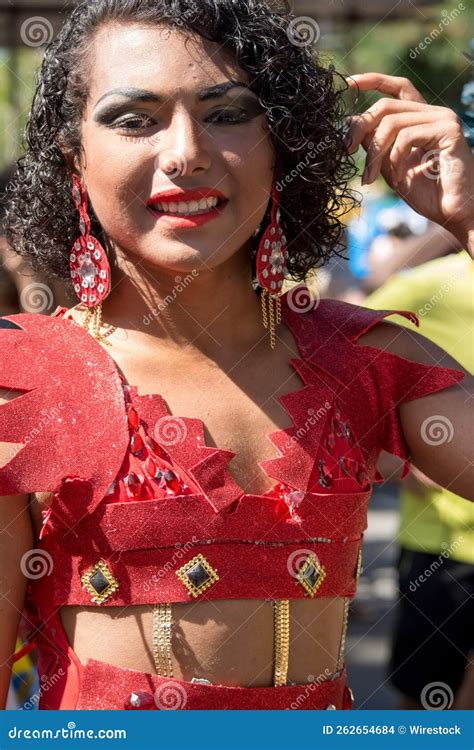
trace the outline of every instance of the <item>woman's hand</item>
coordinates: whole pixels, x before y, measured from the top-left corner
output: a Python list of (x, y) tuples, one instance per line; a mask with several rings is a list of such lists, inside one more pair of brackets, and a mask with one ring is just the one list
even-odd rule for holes
[(474, 157), (463, 134), (460, 121), (455, 112), (446, 107), (429, 105), (408, 79), (375, 73), (367, 73), (347, 78), (349, 86), (366, 91), (378, 91), (385, 95), (362, 114), (351, 117), (348, 139), (348, 152), (353, 153), (362, 145), (367, 153), (366, 165), (361, 184), (370, 184), (381, 173), (388, 184), (416, 211), (449, 230), (474, 257)]

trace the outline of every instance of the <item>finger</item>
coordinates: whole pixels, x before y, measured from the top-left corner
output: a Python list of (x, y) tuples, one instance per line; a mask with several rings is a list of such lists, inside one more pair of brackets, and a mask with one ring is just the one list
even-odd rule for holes
[(394, 145), (396, 152), (395, 157), (399, 152), (399, 158), (402, 159), (409, 155), (413, 146), (425, 150), (425, 156), (417, 171), (433, 171), (433, 164), (426, 161), (431, 158), (426, 152), (431, 151), (434, 160), (438, 161), (437, 174), (441, 175), (443, 171), (450, 171), (457, 159), (465, 160), (468, 155), (472, 159), (469, 146), (463, 134), (463, 124), (453, 111), (447, 110), (448, 116), (433, 123), (426, 125), (425, 129), (421, 128), (411, 134), (405, 135), (400, 132)]
[(406, 174), (406, 162), (415, 147), (423, 150), (424, 154), (416, 168), (411, 170), (414, 174), (425, 173), (430, 174), (439, 173), (439, 165), (436, 163), (442, 153), (439, 147), (440, 133), (439, 123), (434, 123), (428, 124), (426, 123), (406, 128), (400, 131), (394, 142), (390, 156), (391, 163), (395, 182), (400, 182)]
[(358, 148), (367, 134), (378, 126), (384, 117), (394, 113), (413, 112), (418, 112), (422, 111), (427, 113), (427, 119), (431, 118), (433, 111), (437, 116), (440, 108), (417, 102), (406, 101), (402, 101), (394, 99), (382, 98), (363, 113), (360, 115), (355, 115), (350, 118), (346, 138), (347, 147), (349, 153), (354, 153)]
[(372, 72), (363, 74), (355, 74), (347, 78), (347, 81), (350, 86), (357, 87), (364, 91), (376, 90), (384, 94), (388, 94), (402, 100), (414, 101), (422, 103), (426, 103), (426, 101), (419, 91), (414, 86), (409, 79), (401, 77), (391, 76), (378, 73)]
[(427, 120), (426, 111), (420, 111), (418, 112), (407, 112), (388, 115), (384, 118), (368, 142), (367, 149), (366, 167), (364, 171), (363, 180), (363, 184), (369, 184), (375, 180), (380, 173), (384, 157), (391, 148), (400, 132), (404, 128), (412, 128), (415, 126), (423, 124), (427, 125), (432, 124)]

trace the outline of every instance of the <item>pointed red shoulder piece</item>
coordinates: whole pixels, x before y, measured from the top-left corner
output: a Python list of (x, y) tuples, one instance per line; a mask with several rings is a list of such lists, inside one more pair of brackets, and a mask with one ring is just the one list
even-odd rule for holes
[(422, 397), (457, 384), (464, 378), (464, 372), (455, 369), (422, 364), (374, 347), (359, 344), (358, 339), (375, 325), (391, 315), (397, 314), (403, 316), (419, 327), (420, 323), (415, 312), (404, 310), (374, 310), (342, 301), (327, 299), (310, 302), (313, 298), (305, 284), (284, 296), (282, 309), (285, 321), (291, 326), (306, 366), (306, 381), (310, 378), (317, 384), (321, 372), (332, 378), (333, 383), (341, 385), (340, 398), (360, 434), (379, 451), (383, 449), (404, 459), (403, 478), (409, 471), (409, 450), (402, 431), (398, 407), (401, 403)]
[(123, 393), (117, 369), (107, 352), (84, 330), (75, 322), (61, 317), (24, 313), (2, 318), (0, 328), (0, 387), (24, 393), (0, 406), (0, 441), (21, 444), (12, 450), (11, 458), (0, 470), (0, 496), (37, 492), (60, 492), (67, 479), (84, 480), (89, 488), (86, 510), (92, 511), (104, 495), (119, 470), (128, 446), (129, 439)]

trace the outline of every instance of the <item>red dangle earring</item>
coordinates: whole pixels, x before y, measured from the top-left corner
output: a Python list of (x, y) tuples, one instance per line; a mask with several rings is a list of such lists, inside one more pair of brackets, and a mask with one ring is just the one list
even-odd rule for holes
[(89, 332), (89, 327), (92, 323), (92, 335), (101, 342), (114, 331), (115, 327), (111, 327), (104, 335), (100, 331), (102, 324), (102, 302), (107, 296), (110, 290), (111, 278), (111, 272), (109, 262), (104, 249), (97, 239), (90, 234), (91, 228), (91, 223), (87, 207), (87, 196), (86, 191), (79, 177), (73, 173), (72, 178), (72, 196), (76, 207), (79, 213), (79, 224), (81, 236), (77, 238), (70, 252), (69, 262), (70, 274), (76, 296), (87, 307), (82, 326)]
[(281, 304), (280, 299), (288, 258), (287, 241), (280, 223), (281, 214), (275, 182), (272, 188), (272, 203), (270, 224), (266, 229), (260, 241), (256, 259), (256, 272), (258, 284), (262, 288), (261, 297), (263, 323), (264, 327), (270, 330), (270, 348), (275, 349), (276, 338), (275, 327), (281, 320)]

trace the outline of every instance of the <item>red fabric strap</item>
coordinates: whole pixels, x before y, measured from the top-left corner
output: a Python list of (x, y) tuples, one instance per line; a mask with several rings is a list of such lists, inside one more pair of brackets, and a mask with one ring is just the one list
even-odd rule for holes
[[(274, 497), (249, 495), (242, 497), (232, 512), (216, 513), (201, 495), (183, 495), (160, 499), (105, 504), (99, 513), (85, 516), (79, 523), (59, 529), (57, 535), (46, 536), (43, 543), (50, 552), (57, 546), (59, 550), (79, 554), (86, 553), (93, 538), (95, 550), (104, 552), (146, 549), (189, 544), (191, 540), (230, 541), (294, 542), (311, 537), (327, 538), (334, 540), (359, 539), (367, 525), (367, 506), (371, 491), (347, 494), (319, 495), (307, 492), (298, 510), (300, 523), (289, 516), (287, 503)], [(53, 512), (52, 525), (58, 522)]]
[[(119, 586), (100, 606), (112, 606), (221, 599), (256, 598), (263, 599), (310, 598), (296, 576), (304, 560), (313, 552), (325, 571), (325, 576), (315, 596), (354, 596), (356, 588), (357, 560), (361, 541), (356, 541), (321, 543), (304, 541), (281, 546), (225, 542), (221, 544), (191, 544), (183, 548), (120, 551), (110, 556), (92, 552), (76, 557), (58, 547), (52, 552), (52, 566), (56, 573), (51, 579), (47, 576), (30, 582), (32, 597), (39, 602), (50, 596), (55, 606), (70, 604), (95, 606), (91, 595), (81, 582), (81, 577), (103, 558)], [(192, 559), (201, 553), (220, 578), (194, 599), (175, 572)]]
[(232, 687), (194, 683), (116, 667), (90, 658), (83, 670), (81, 689), (76, 708), (80, 710), (109, 710), (126, 708), (129, 697), (132, 692), (141, 691), (151, 698), (148, 710), (243, 710), (286, 709), (303, 710), (326, 709), (330, 707), (338, 709), (351, 709), (351, 697), (345, 685), (346, 675), (345, 670), (339, 678), (325, 682), (275, 687)]

